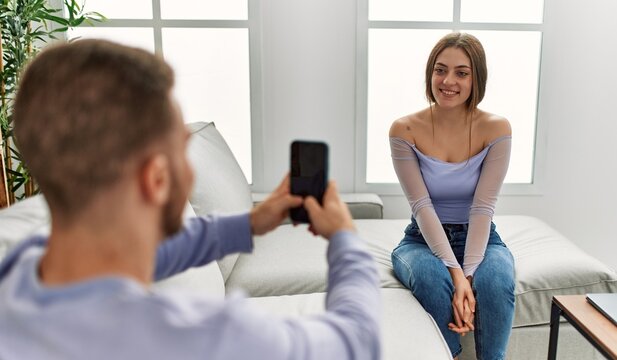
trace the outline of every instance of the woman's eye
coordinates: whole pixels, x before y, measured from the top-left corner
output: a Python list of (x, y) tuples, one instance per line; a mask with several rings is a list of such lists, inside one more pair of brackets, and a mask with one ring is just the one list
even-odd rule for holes
[(457, 73), (459, 77), (465, 77), (469, 75), (469, 73), (465, 72), (459, 72)]
[(437, 74), (442, 74), (446, 71), (443, 69), (437, 68), (433, 71)]

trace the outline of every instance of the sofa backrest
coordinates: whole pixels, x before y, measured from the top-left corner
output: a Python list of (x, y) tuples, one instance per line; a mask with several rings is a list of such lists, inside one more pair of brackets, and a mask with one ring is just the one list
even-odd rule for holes
[[(251, 210), (252, 204), (251, 190), (239, 165), (229, 147), (213, 123), (198, 122), (186, 124), (193, 135), (189, 144), (188, 154), (195, 172), (195, 183), (190, 202), (197, 215), (202, 216), (214, 213), (234, 213)], [(218, 261), (224, 279), (227, 280), (238, 258), (238, 254), (232, 254)]]
[(43, 234), (47, 234), (49, 230), (50, 217), (47, 203), (42, 195), (37, 195), (18, 202), (7, 208), (0, 210), (0, 262), (10, 250), (20, 242), (33, 235)]

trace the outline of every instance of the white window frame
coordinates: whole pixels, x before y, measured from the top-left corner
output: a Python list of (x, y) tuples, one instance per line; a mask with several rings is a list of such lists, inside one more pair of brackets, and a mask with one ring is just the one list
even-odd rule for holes
[[(248, 29), (249, 35), (249, 58), (250, 104), (252, 181), (251, 188), (263, 188), (264, 176), (263, 172), (264, 164), (263, 127), (261, 63), (261, 8), (259, 0), (246, 0), (248, 5), (248, 20), (207, 20), (185, 19), (162, 19), (161, 12), (160, 0), (152, 0), (152, 19), (111, 19), (91, 25), (84, 23), (81, 27), (114, 28), (152, 28), (154, 36), (154, 50), (157, 55), (163, 55), (162, 28), (233, 28)], [(50, 0), (50, 6), (64, 9), (63, 0)]]
[[(536, 106), (536, 129), (535, 134), (531, 183), (505, 183), (502, 187), (500, 195), (541, 195), (544, 176), (546, 149), (547, 122), (539, 117), (540, 100), (542, 59), (543, 47), (544, 21), (540, 24), (496, 23), (473, 23), (460, 21), (461, 0), (453, 0), (453, 22), (395, 21), (369, 21), (369, 0), (357, 0), (357, 19), (356, 84), (356, 155), (355, 192), (374, 192), (380, 195), (402, 195), (403, 193), (399, 183), (367, 183), (366, 178), (367, 165), (368, 89), (368, 41), (369, 29), (451, 29), (455, 31), (488, 30), (523, 31), (541, 32), (541, 41), (538, 78), (538, 88)], [(384, 161), (391, 161), (388, 156)]]

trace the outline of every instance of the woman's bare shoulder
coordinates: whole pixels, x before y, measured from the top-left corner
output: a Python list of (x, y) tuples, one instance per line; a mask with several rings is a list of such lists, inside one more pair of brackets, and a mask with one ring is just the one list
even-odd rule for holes
[(427, 116), (428, 109), (425, 109), (418, 112), (407, 115), (396, 120), (392, 123), (389, 134), (390, 137), (398, 137), (406, 140), (414, 144), (414, 137), (424, 132), (428, 122), (430, 125), (430, 115)]
[(487, 144), (501, 137), (508, 136), (512, 136), (512, 130), (509, 121), (505, 117), (480, 110), (478, 110), (479, 114), (477, 118), (478, 122), (478, 131)]

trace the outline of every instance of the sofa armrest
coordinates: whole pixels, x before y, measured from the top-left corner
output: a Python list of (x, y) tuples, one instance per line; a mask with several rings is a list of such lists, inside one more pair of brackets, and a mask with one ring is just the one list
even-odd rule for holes
[(342, 193), (340, 195), (342, 200), (347, 204), (354, 219), (383, 219), (383, 203), (381, 199), (377, 194), (371, 193)]
[[(341, 198), (348, 206), (352, 216), (355, 219), (383, 219), (383, 203), (381, 199), (377, 194), (371, 193), (340, 193)], [(255, 205), (265, 200), (269, 193), (252, 193), (253, 203)]]

